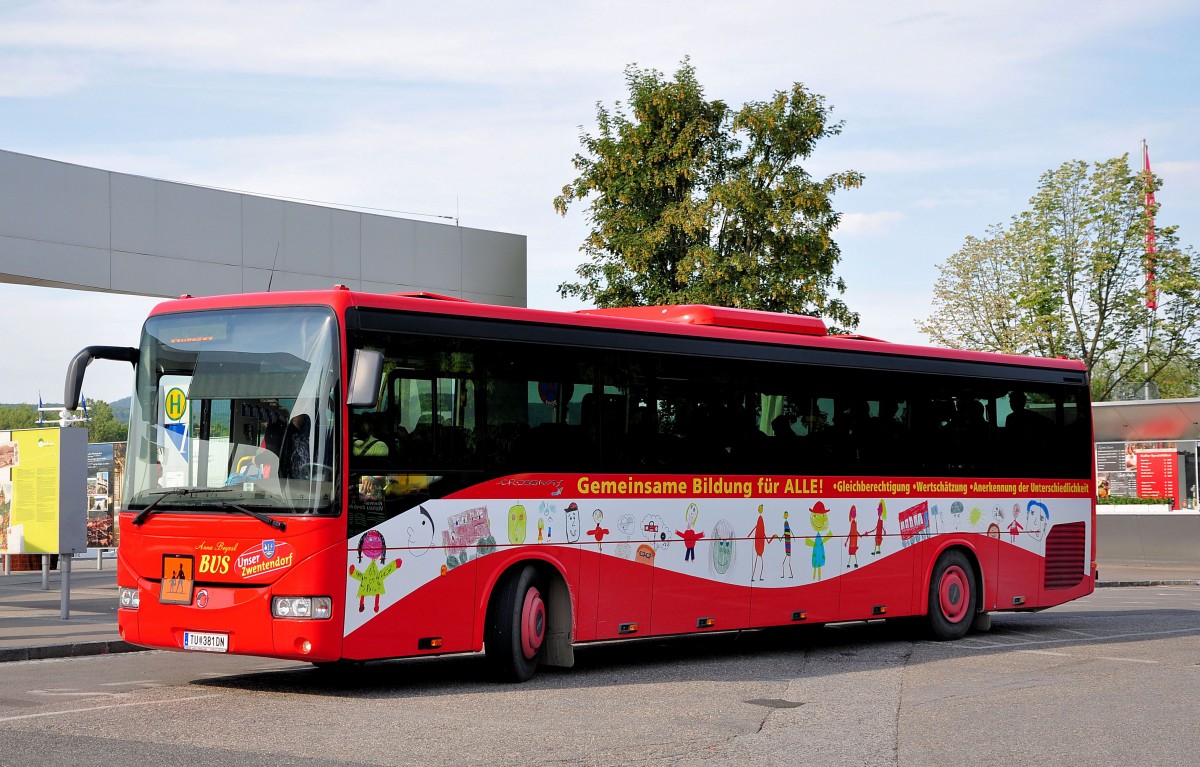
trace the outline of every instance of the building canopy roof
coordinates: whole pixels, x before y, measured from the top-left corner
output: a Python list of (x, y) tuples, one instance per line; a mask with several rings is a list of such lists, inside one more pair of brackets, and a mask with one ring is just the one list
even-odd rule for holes
[(1165, 399), (1161, 400), (1102, 402), (1092, 404), (1094, 436), (1096, 442), (1141, 441), (1167, 441), (1200, 440), (1200, 399)]

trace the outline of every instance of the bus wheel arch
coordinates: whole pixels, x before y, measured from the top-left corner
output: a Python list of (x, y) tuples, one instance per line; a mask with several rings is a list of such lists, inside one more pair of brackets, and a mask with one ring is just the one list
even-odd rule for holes
[(506, 680), (521, 682), (531, 678), (538, 665), (569, 667), (573, 665), (572, 627), (573, 621), (570, 593), (565, 579), (555, 566), (542, 560), (521, 560), (508, 566), (494, 582), (488, 599), (483, 633), (486, 657), (499, 677)]
[(935, 639), (946, 641), (959, 639), (966, 635), (977, 621), (976, 615), (983, 601), (982, 575), (978, 561), (971, 550), (964, 546), (950, 546), (938, 554), (931, 572), (927, 589), (927, 620), (930, 631)]

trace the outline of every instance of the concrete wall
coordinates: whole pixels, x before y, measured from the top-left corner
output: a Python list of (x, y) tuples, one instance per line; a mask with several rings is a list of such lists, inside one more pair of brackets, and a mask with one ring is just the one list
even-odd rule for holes
[(1103, 564), (1124, 564), (1150, 566), (1162, 566), (1200, 563), (1200, 514), (1185, 512), (1168, 512), (1157, 514), (1097, 514), (1097, 559), (1103, 571)]
[(222, 191), (89, 168), (0, 150), (0, 281), (166, 297), (300, 289), (327, 288), (337, 283), (368, 292), (432, 291), (486, 303), (526, 306), (526, 240), (525, 236), (364, 213)]

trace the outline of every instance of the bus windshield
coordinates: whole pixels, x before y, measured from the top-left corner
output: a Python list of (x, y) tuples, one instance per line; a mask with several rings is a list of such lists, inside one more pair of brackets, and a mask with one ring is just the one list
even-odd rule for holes
[(139, 352), (134, 401), (131, 408), (126, 493), (128, 510), (145, 510), (153, 504), (152, 513), (239, 508), (271, 513), (336, 513), (336, 458), (340, 383), (335, 316), (329, 309), (313, 307), (280, 307), (171, 314), (151, 317), (145, 326)]

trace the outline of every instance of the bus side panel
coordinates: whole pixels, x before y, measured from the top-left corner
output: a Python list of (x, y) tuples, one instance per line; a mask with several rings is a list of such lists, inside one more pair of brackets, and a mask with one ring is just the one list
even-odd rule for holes
[(752, 626), (757, 627), (784, 625), (797, 622), (818, 623), (839, 621), (842, 578), (824, 582), (781, 588), (756, 587), (752, 589), (750, 620)]
[(636, 636), (650, 635), (652, 628), (652, 604), (655, 571), (652, 547), (647, 546), (638, 551), (633, 561), (585, 551), (584, 558), (599, 557), (599, 579), (597, 607), (596, 639), (611, 639), (632, 634), (622, 631), (622, 626), (637, 624)]
[[(839, 620), (856, 620), (895, 615), (899, 616), (911, 614), (915, 606), (913, 588), (913, 580), (919, 580), (918, 564), (922, 559), (915, 554), (920, 549), (914, 545), (889, 553), (879, 562), (871, 562), (871, 553), (858, 554), (867, 560), (861, 567), (848, 569), (843, 565), (840, 571), (843, 575), (838, 580), (842, 584)], [(898, 545), (895, 541), (888, 541), (887, 546)], [(844, 553), (843, 559), (850, 560)]]
[(1032, 606), (1039, 603), (1044, 566), (1044, 558), (1036, 553), (1026, 550), (1001, 539), (998, 543), (997, 592), (997, 608), (1002, 610), (1025, 606)]
[[(976, 536), (972, 543), (972, 547), (978, 560), (983, 580), (983, 602), (980, 608), (985, 611), (997, 610), (1000, 606), (1000, 563), (999, 556), (1000, 540), (989, 536)], [(929, 561), (926, 565), (926, 572), (923, 578), (927, 588), (933, 565), (933, 561)]]
[[(680, 573), (664, 568), (655, 568), (652, 619), (655, 634), (663, 635), (685, 633), (711, 629), (720, 630), (743, 629), (750, 625), (751, 591), (744, 586), (709, 580), (707, 568), (713, 542), (702, 540), (695, 543), (692, 558), (683, 561), (694, 568), (694, 573)], [(680, 546), (658, 556), (684, 557)], [(711, 618), (714, 624), (702, 628), (698, 621)]]
[(577, 561), (578, 581), (573, 593), (574, 611), (574, 639), (579, 642), (590, 641), (597, 638), (598, 602), (600, 587), (600, 557), (582, 554), (577, 548)]
[[(342, 654), (344, 658), (355, 660), (470, 651), (474, 649), (473, 641), (476, 577), (479, 560), (472, 560), (449, 571), (402, 598), (345, 637)], [(347, 604), (345, 610), (365, 612), (374, 610), (374, 598), (366, 595)], [(440, 649), (435, 651), (420, 649), (419, 640), (435, 637), (443, 640)]]

